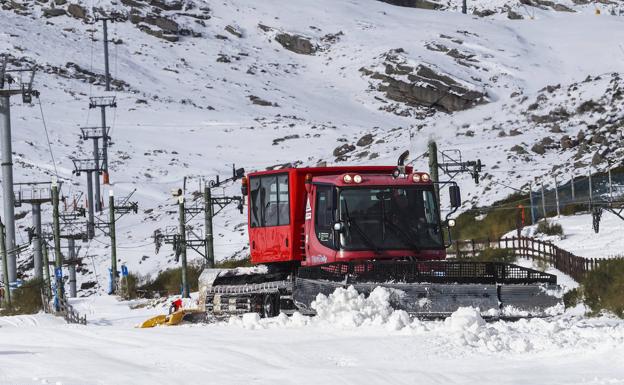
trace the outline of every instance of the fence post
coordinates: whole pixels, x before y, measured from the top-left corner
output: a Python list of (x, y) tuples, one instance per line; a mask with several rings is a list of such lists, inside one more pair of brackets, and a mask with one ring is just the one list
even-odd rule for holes
[(472, 257), (474, 258), (476, 257), (475, 250), (475, 240), (473, 239), (471, 239), (472, 253)]
[(535, 224), (536, 222), (536, 217), (535, 213), (534, 200), (532, 190), (532, 184), (530, 181), (529, 186), (529, 192), (531, 216), (531, 224)]

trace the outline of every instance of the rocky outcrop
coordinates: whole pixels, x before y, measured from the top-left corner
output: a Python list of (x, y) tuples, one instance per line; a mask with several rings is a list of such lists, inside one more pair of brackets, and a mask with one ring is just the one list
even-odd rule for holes
[(425, 9), (434, 10), (442, 8), (442, 4), (441, 4), (426, 0), (378, 0), (386, 3), (399, 6)]
[[(464, 110), (487, 102), (487, 95), (481, 92), (469, 89), (450, 77), (423, 65), (419, 65), (415, 68), (407, 67), (390, 67), (390, 75), (375, 72), (370, 76), (381, 81), (377, 89), (385, 94), (387, 98), (399, 102), (412, 106), (421, 106), (434, 108), (449, 112)], [(397, 73), (394, 69), (399, 69), (398, 73), (407, 74), (407, 81), (391, 75)]]
[(67, 12), (73, 17), (77, 19), (80, 19), (85, 20), (87, 16), (87, 12), (85, 8), (78, 4), (71, 3), (67, 8)]
[(309, 38), (294, 34), (293, 35), (286, 33), (280, 33), (275, 36), (275, 40), (279, 43), (286, 49), (290, 51), (294, 52), (298, 54), (308, 55), (312, 55), (318, 50), (318, 46), (314, 43)]
[(47, 18), (49, 18), (61, 16), (66, 15), (66, 11), (64, 9), (60, 8), (44, 8), (43, 11), (43, 16)]

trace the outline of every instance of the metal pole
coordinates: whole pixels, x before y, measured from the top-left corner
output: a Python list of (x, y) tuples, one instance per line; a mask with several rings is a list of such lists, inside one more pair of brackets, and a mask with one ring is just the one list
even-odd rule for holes
[(463, 14), (467, 14), (467, 0), (463, 0), (462, 3), (462, 12)]
[(5, 240), (5, 226), (0, 219), (0, 251), (2, 259), (3, 265), (3, 270), (4, 292), (4, 307), (11, 307), (11, 296), (9, 279), (8, 262), (7, 263), (8, 258)]
[(103, 141), (102, 146), (103, 150), (102, 155), (102, 165), (101, 169), (106, 173), (108, 173), (108, 152), (107, 154), (108, 148), (108, 136), (106, 124), (106, 105), (100, 106), (101, 110), (101, 115), (102, 133)]
[(0, 125), (1, 135), (0, 134), (2, 156), (1, 159), (3, 196), (5, 228), (6, 234), (5, 246), (9, 252), (7, 258), (9, 283), (16, 281), (16, 258), (14, 250), (16, 245), (15, 236), (14, 194), (13, 187), (13, 171), (12, 152), (11, 133), (10, 110), (10, 98), (8, 95), (0, 97), (0, 113), (3, 117)]
[(69, 260), (69, 281), (70, 293), (68, 297), (75, 298), (77, 294), (76, 289), (76, 272), (75, 257), (76, 259), (75, 250), (75, 241), (72, 237), (68, 238)]
[(113, 190), (109, 190), (109, 228), (111, 243), (111, 270), (112, 274), (111, 293), (112, 294), (116, 293), (117, 285), (117, 264), (116, 241), (115, 214), (114, 194)]
[(437, 208), (438, 206), (437, 212), (438, 222), (440, 219), (440, 198), (439, 183), (438, 155), (437, 144), (434, 140), (430, 140), (428, 144), (428, 148), (429, 168), (430, 172), (431, 180), (434, 184), (434, 188), (436, 199), (438, 203)]
[(109, 65), (108, 42), (108, 38), (107, 19), (102, 19), (103, 23), (103, 29), (104, 51), (105, 67), (106, 91), (110, 91), (110, 78)]
[(534, 199), (532, 189), (532, 183), (529, 183), (529, 189), (531, 212), (531, 216), (532, 224), (535, 224), (536, 220), (535, 208), (534, 203)]
[(571, 173), (571, 177), (570, 181), (571, 185), (571, 194), (572, 200), (575, 200), (575, 196), (574, 173), (574, 169), (572, 166)]
[(87, 171), (87, 188), (88, 210), (88, 216), (87, 231), (89, 239), (93, 239), (95, 231), (94, 220), (94, 213), (93, 190), (93, 180), (92, 171)]
[(609, 182), (609, 197), (612, 202), (613, 199), (612, 180), (612, 177), (611, 168), (609, 164), (608, 176)]
[(589, 200), (590, 210), (593, 202), (593, 191), (592, 178), (591, 169), (588, 170), (589, 190)]
[(545, 220), (547, 217), (546, 206), (545, 199), (545, 195), (543, 182), (540, 183), (541, 189), (541, 196), (542, 200), (543, 216)]
[(44, 242), (42, 242), (43, 254), (43, 260), (44, 268), (43, 272), (44, 274), (46, 294), (49, 296), (51, 293), (51, 282), (49, 268), (49, 264), (48, 245)]
[(181, 251), (182, 273), (181, 271), (183, 289), (182, 290), (182, 297), (186, 298), (190, 297), (188, 281), (187, 280), (187, 267), (186, 244), (185, 215), (185, 211), (184, 196), (179, 196), (179, 234), (181, 247)]
[(43, 262), (42, 253), (41, 214), (41, 207), (40, 203), (34, 202), (32, 204), (32, 210), (34, 233), (33, 243), (34, 265), (34, 272), (35, 278), (43, 279)]
[(96, 170), (94, 174), (94, 193), (95, 209), (98, 213), (102, 211), (100, 193), (100, 175), (99, 177), (100, 170), (99, 147), (98, 142), (98, 138), (93, 138), (93, 152), (95, 167)]
[(62, 299), (64, 294), (62, 276), (62, 265), (63, 257), (61, 251), (60, 225), (59, 214), (59, 195), (58, 186), (56, 180), (53, 180), (52, 185), (53, 222), (53, 231), (55, 254), (55, 271), (56, 293), (58, 301)]
[(560, 217), (560, 203), (559, 199), (558, 186), (557, 177), (555, 176), (554, 175), (555, 189), (556, 206), (557, 212), (557, 216)]
[(211, 189), (206, 185), (204, 188), (205, 214), (205, 250), (208, 268), (214, 268), (214, 249), (213, 226), (213, 207), (211, 197)]

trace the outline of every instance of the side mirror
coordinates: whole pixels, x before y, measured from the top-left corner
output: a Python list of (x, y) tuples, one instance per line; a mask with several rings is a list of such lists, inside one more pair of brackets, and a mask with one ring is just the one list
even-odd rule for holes
[(343, 222), (335, 222), (333, 225), (333, 230), (340, 233), (344, 231), (344, 226)]
[(461, 205), (461, 194), (459, 186), (455, 185), (451, 185), (450, 187), (449, 185), (449, 191), (451, 208), (459, 208)]

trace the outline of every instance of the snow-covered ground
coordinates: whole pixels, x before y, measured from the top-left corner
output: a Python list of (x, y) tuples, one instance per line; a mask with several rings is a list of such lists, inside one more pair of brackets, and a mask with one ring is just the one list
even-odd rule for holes
[(365, 299), (352, 290), (341, 289), (317, 302), (318, 317), (296, 316), (261, 320), (252, 314), (217, 324), (191, 324), (140, 330), (133, 326), (151, 316), (166, 311), (165, 307), (129, 309), (139, 303), (118, 302), (112, 297), (97, 296), (73, 301), (76, 307), (91, 319), (87, 326), (67, 325), (59, 318), (44, 314), (0, 318), (0, 384), (118, 385), (127, 384), (326, 384), (485, 384), (624, 384), (624, 367), (620, 359), (624, 353), (624, 321), (608, 317), (583, 318), (577, 308), (555, 318), (486, 323), (472, 308), (462, 308), (444, 321), (412, 321), (403, 313), (390, 308), (382, 290)]
[[(536, 238), (552, 242), (563, 249), (573, 253), (573, 254), (587, 258), (601, 258), (624, 257), (624, 237), (622, 237), (622, 229), (624, 226), (624, 221), (612, 213), (605, 211), (602, 216), (599, 233), (595, 233), (592, 228), (592, 214), (581, 214), (569, 216), (562, 216), (558, 218), (548, 218), (549, 222), (558, 223), (562, 226), (564, 235), (562, 236), (547, 236), (536, 232), (537, 225), (525, 227), (522, 232), (522, 236), (536, 237)], [(516, 232), (512, 230), (507, 236), (516, 236)]]

